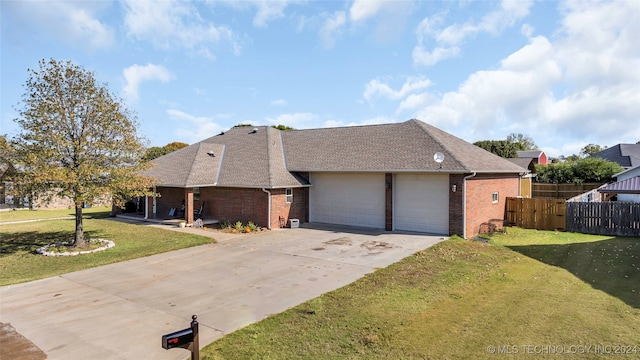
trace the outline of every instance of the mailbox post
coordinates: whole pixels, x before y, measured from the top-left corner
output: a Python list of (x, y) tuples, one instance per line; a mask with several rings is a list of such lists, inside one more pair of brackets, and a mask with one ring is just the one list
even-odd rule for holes
[(191, 351), (191, 360), (199, 360), (199, 331), (198, 327), (197, 316), (193, 314), (190, 326), (191, 327), (168, 334), (162, 336), (162, 347), (167, 350), (173, 348), (183, 348)]

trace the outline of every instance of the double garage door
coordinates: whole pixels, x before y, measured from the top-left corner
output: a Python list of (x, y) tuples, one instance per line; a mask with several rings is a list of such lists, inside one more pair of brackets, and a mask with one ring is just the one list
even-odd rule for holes
[[(312, 186), (310, 190), (310, 222), (316, 222), (376, 228), (385, 228), (385, 174), (339, 173), (312, 173), (310, 179)], [(444, 174), (427, 175), (423, 174), (395, 174), (394, 178), (393, 195), (393, 229), (443, 234), (448, 234), (448, 175)]]

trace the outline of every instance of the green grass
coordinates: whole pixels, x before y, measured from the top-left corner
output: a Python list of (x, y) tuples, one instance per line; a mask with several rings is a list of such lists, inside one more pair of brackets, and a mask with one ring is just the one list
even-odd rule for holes
[[(386, 268), (377, 271), (349, 285), (230, 334), (206, 347), (200, 354), (202, 359), (477, 359), (493, 358), (498, 359), (530, 357), (537, 359), (555, 358), (632, 359), (640, 357), (640, 238), (612, 238), (565, 233), (544, 232), (509, 228), (508, 233), (491, 236), (489, 243), (474, 242), (453, 238)], [(586, 354), (559, 354), (539, 353), (541, 346), (593, 346)], [(635, 346), (636, 353), (622, 355), (596, 354), (596, 346)]]
[(75, 220), (53, 220), (15, 224), (0, 225), (0, 286), (34, 280), (79, 270), (123, 261), (179, 249), (215, 242), (212, 238), (145, 226), (130, 224), (112, 220), (94, 219), (90, 216), (84, 220), (85, 238), (103, 238), (114, 241), (116, 246), (108, 250), (86, 255), (65, 257), (46, 257), (35, 253), (36, 248), (60, 241), (68, 241), (73, 239), (75, 224)]
[[(43, 219), (48, 219), (66, 217), (75, 217), (75, 209), (45, 210), (36, 210), (20, 209), (18, 210), (14, 210), (0, 211), (0, 223), (7, 222)], [(83, 217), (100, 218), (108, 217), (112, 208), (108, 207), (93, 207), (83, 209)]]

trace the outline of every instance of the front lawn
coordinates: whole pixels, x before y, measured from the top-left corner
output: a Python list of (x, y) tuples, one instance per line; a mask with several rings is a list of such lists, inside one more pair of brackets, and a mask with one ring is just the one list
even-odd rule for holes
[[(86, 255), (63, 257), (46, 257), (35, 253), (36, 248), (60, 241), (68, 241), (73, 239), (75, 224), (75, 220), (47, 220), (47, 221), (0, 225), (0, 286), (34, 280), (70, 272), (189, 247), (215, 242), (212, 238), (145, 226), (129, 224), (113, 220), (93, 219), (89, 212), (88, 218), (84, 219), (85, 238), (102, 238), (116, 242), (116, 246), (108, 250)], [(96, 217), (101, 217), (102, 212), (95, 212)], [(45, 211), (40, 212), (44, 214), (49, 214)]]
[[(44, 210), (37, 210), (21, 209), (0, 211), (0, 225), (4, 222), (24, 221), (29, 220), (75, 217), (75, 209)], [(111, 207), (94, 207), (83, 209), (83, 218), (101, 218), (108, 217), (111, 211)]]
[(491, 236), (488, 244), (453, 238), (369, 275), (349, 285), (237, 331), (207, 346), (201, 353), (201, 359), (337, 359), (467, 359), (548, 358), (635, 359), (640, 357), (640, 238), (612, 238), (509, 228), (508, 233)]

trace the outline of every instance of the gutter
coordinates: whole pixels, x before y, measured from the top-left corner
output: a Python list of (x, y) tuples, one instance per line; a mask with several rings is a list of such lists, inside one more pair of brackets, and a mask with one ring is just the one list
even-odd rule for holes
[(466, 183), (467, 179), (471, 178), (476, 176), (477, 174), (478, 173), (474, 172), (473, 173), (463, 178), (463, 238), (467, 240), (467, 226), (466, 221), (467, 201), (467, 188)]
[(267, 194), (268, 194), (268, 222), (267, 227), (270, 231), (271, 229), (271, 192), (267, 190), (264, 188), (260, 189)]

